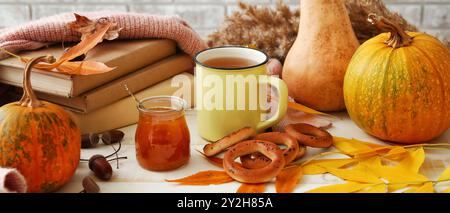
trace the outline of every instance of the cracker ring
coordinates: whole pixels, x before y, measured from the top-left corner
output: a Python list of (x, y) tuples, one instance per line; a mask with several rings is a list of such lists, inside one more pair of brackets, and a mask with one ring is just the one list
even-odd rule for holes
[(295, 161), (303, 157), (304, 156), (305, 156), (307, 149), (308, 148), (304, 145), (303, 144), (299, 144), (299, 150), (296, 157), (294, 161)]
[(218, 154), (228, 148), (236, 144), (237, 143), (250, 138), (251, 137), (257, 133), (250, 127), (245, 127), (230, 134), (215, 142), (205, 145), (203, 149), (204, 154), (209, 157)]
[[(226, 173), (235, 180), (240, 182), (247, 183), (258, 183), (269, 182), (281, 172), (285, 165), (285, 161), (283, 155), (283, 151), (275, 144), (270, 142), (258, 140), (247, 140), (240, 143), (232, 147), (225, 153), (223, 161), (223, 167)], [(255, 169), (249, 169), (245, 168), (239, 163), (235, 162), (235, 159), (244, 155), (247, 155), (255, 152), (259, 152), (268, 157), (272, 161), (266, 166), (261, 168)]]
[(285, 127), (285, 132), (297, 139), (299, 143), (307, 146), (319, 148), (326, 148), (332, 146), (333, 138), (330, 133), (326, 131), (308, 124), (304, 123), (299, 123), (295, 124), (290, 124)]
[[(267, 141), (280, 145), (285, 145), (288, 147), (285, 149), (283, 149), (283, 155), (285, 159), (285, 163), (288, 164), (297, 158), (299, 150), (299, 146), (297, 140), (288, 134), (279, 132), (269, 132), (265, 133), (259, 134), (251, 139)], [(240, 157), (241, 162), (244, 167), (247, 168), (253, 169), (257, 168), (261, 168), (269, 164), (271, 160), (262, 154), (258, 152), (249, 155), (245, 155)]]

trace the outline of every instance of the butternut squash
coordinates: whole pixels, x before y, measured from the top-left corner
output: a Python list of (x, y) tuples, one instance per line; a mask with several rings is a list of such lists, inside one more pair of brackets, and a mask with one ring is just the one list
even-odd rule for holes
[(351, 59), (359, 44), (351, 25), (344, 1), (340, 0), (301, 0), (301, 19), (299, 25), (299, 32), (295, 41), (287, 56), (283, 69), (282, 78), (287, 83), (290, 94), (296, 101), (317, 110), (324, 111), (337, 111), (345, 109), (343, 94), (343, 81), (347, 67)]

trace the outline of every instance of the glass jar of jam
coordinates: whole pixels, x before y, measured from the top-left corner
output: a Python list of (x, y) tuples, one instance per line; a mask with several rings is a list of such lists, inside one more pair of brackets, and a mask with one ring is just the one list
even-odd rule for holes
[(136, 131), (135, 139), (136, 145), (136, 156), (140, 166), (148, 170), (157, 171), (173, 170), (187, 163), (190, 157), (190, 135), (184, 115), (184, 110), (186, 103), (183, 99), (173, 96), (156, 96), (141, 100), (138, 105), (139, 113), (139, 119)]

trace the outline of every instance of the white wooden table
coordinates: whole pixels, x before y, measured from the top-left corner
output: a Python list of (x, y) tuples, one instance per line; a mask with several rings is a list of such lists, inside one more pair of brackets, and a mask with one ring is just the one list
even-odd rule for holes
[[(157, 192), (170, 193), (175, 192), (186, 193), (184, 192), (192, 193), (205, 192), (212, 193), (216, 192), (223, 193), (236, 191), (240, 184), (235, 182), (220, 185), (198, 186), (188, 186), (165, 182), (164, 179), (175, 179), (187, 176), (200, 171), (209, 170), (219, 170), (221, 169), (207, 162), (196, 150), (201, 150), (206, 142), (198, 134), (196, 126), (195, 112), (191, 111), (186, 114), (191, 136), (191, 157), (188, 164), (176, 170), (167, 172), (154, 172), (148, 171), (140, 167), (137, 162), (135, 156), (134, 136), (136, 125), (132, 125), (121, 129), (125, 134), (122, 148), (118, 155), (129, 157), (125, 160), (120, 160), (119, 169), (116, 169), (116, 161), (111, 161), (114, 171), (113, 178), (109, 181), (103, 181), (97, 180), (102, 192)], [(368, 135), (361, 130), (351, 121), (346, 113), (336, 113), (337, 118), (333, 122), (333, 127), (329, 129), (331, 135), (351, 138), (355, 138), (376, 143), (384, 143)], [(423, 172), (430, 178), (436, 178), (443, 169), (450, 165), (450, 151), (442, 150), (427, 151), (427, 158), (422, 168)], [(329, 184), (335, 184), (343, 181), (331, 175), (326, 174), (324, 175), (306, 175), (296, 189), (295, 192), (303, 192), (310, 189)], [(81, 181), (87, 175), (94, 177), (93, 173), (88, 169), (88, 165), (84, 162), (80, 162), (79, 166), (74, 176), (69, 183), (59, 190), (62, 192), (78, 192), (82, 190)], [(93, 149), (83, 149), (81, 153), (81, 157), (86, 159), (95, 154), (100, 154), (107, 155), (115, 151), (109, 146), (101, 145)], [(450, 129), (444, 135), (433, 142), (450, 142)], [(324, 150), (308, 148), (308, 154), (304, 159)], [(266, 192), (275, 192), (273, 183), (266, 188)], [(450, 182), (446, 185), (440, 187), (450, 186)]]

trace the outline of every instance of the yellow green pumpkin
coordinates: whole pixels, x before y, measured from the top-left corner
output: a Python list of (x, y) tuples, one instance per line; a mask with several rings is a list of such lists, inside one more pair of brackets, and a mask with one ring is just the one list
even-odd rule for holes
[(19, 102), (15, 102), (5, 105), (0, 108), (0, 167), (16, 168), (26, 179), (28, 192), (51, 192), (58, 189), (70, 180), (77, 168), (80, 156), (80, 147), (81, 139), (80, 132), (77, 126), (70, 117), (68, 113), (58, 106), (44, 101), (38, 101), (31, 88), (30, 79), (31, 67), (35, 64), (42, 61), (48, 61), (49, 57), (39, 57), (31, 60), (27, 65), (24, 75), (24, 94), (22, 98)]
[(450, 125), (450, 52), (440, 41), (433, 37), (424, 33), (414, 32), (405, 32), (383, 17), (371, 14), (368, 20), (373, 24), (390, 32), (381, 34), (367, 41), (359, 47), (348, 66), (344, 80), (344, 99), (347, 110), (352, 120), (362, 129), (369, 134), (384, 140), (402, 143), (418, 143), (425, 142), (437, 137), (446, 131)]

